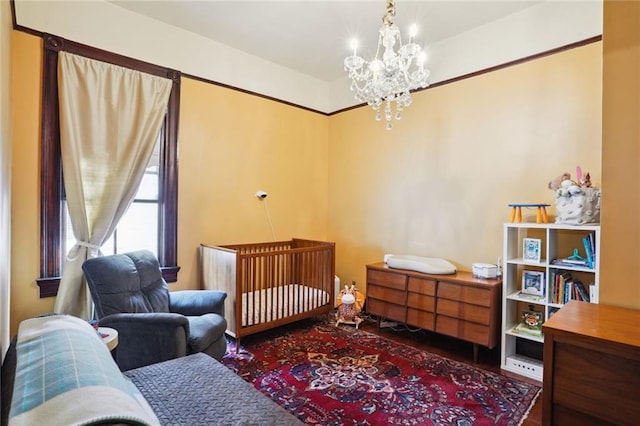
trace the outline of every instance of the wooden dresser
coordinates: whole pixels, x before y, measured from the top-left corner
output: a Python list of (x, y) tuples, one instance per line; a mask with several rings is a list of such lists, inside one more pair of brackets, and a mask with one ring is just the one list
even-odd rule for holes
[(378, 317), (378, 327), (381, 317), (398, 322), (458, 338), (473, 343), (475, 361), (477, 361), (478, 346), (484, 346), (492, 350), (498, 343), (500, 334), (501, 296), (502, 281), (498, 279), (484, 279), (472, 277), (471, 272), (460, 272), (450, 275), (436, 275), (391, 268), (382, 263), (367, 265), (367, 289), (366, 296), (367, 312)]
[(548, 425), (578, 424), (583, 425), (637, 425), (640, 420), (640, 311), (629, 309), (585, 302), (571, 301), (544, 323), (543, 424)]

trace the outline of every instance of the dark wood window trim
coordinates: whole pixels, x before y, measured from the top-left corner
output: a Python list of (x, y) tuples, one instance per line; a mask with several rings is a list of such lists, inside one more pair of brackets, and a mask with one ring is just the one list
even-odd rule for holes
[(177, 148), (181, 76), (180, 72), (74, 42), (49, 34), (43, 33), (44, 49), (41, 157), (41, 254), (40, 277), (36, 281), (40, 289), (40, 298), (56, 296), (60, 279), (63, 257), (61, 250), (62, 227), (61, 214), (63, 190), (61, 157), (60, 152), (57, 72), (58, 51), (64, 51), (112, 64), (171, 79), (173, 83), (168, 105), (168, 112), (165, 119), (164, 141), (160, 150), (160, 175), (159, 202), (160, 206), (158, 258), (163, 271), (164, 278), (169, 282), (175, 282), (180, 268), (177, 264), (177, 181), (178, 177)]

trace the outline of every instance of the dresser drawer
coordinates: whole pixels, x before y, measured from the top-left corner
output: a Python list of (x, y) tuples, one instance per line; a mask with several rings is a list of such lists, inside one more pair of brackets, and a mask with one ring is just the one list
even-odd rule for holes
[(374, 284), (399, 290), (404, 291), (406, 290), (406, 275), (390, 272), (386, 272), (377, 270), (369, 269), (367, 272), (367, 284)]
[(436, 332), (454, 337), (491, 348), (495, 346), (495, 342), (490, 342), (490, 329), (486, 326), (462, 320), (441, 315), (438, 315), (436, 321)]
[(367, 309), (368, 313), (379, 316), (405, 323), (406, 309), (404, 305), (400, 305), (389, 303), (385, 301), (371, 298), (367, 298)]
[(367, 289), (367, 298), (371, 297), (379, 300), (402, 305), (405, 305), (406, 301), (406, 292), (386, 287), (369, 283)]
[(431, 296), (426, 296), (421, 294), (411, 293), (407, 293), (407, 306), (413, 308), (425, 311), (434, 312), (435, 310), (435, 298)]
[(485, 325), (490, 325), (491, 315), (491, 310), (487, 307), (468, 304), (442, 298), (438, 300), (437, 307), (437, 313), (443, 315), (468, 321)]
[(407, 288), (409, 292), (417, 293), (431, 296), (435, 296), (436, 292), (436, 280), (418, 278), (414, 277), (409, 277), (408, 281)]
[(437, 294), (439, 298), (443, 298), (451, 300), (455, 300), (482, 306), (490, 307), (492, 300), (490, 289), (486, 289), (475, 287), (467, 286), (446, 282), (439, 282), (438, 287)]
[(406, 324), (414, 326), (427, 330), (434, 330), (435, 316), (432, 312), (410, 308), (407, 308), (407, 317)]

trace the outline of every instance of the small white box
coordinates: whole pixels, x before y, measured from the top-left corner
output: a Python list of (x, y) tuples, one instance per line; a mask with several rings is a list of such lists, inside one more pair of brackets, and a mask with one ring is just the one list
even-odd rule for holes
[(472, 263), (472, 272), (474, 276), (484, 278), (496, 278), (497, 276), (498, 269), (497, 265), (493, 264), (481, 263)]
[(543, 372), (543, 365), (542, 361), (515, 354), (516, 355), (506, 356), (505, 369), (508, 371), (540, 381), (542, 380)]

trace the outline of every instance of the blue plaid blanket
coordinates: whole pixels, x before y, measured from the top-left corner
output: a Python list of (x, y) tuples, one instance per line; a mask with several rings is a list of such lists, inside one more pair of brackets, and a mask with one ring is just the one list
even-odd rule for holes
[(87, 322), (75, 317), (64, 315), (57, 315), (26, 320), (21, 323), (18, 331), (16, 372), (14, 390), (9, 417), (9, 425), (57, 424), (62, 425), (89, 425), (97, 423), (112, 422), (141, 425), (159, 424), (151, 408), (135, 386), (120, 372), (109, 351), (95, 331)]

